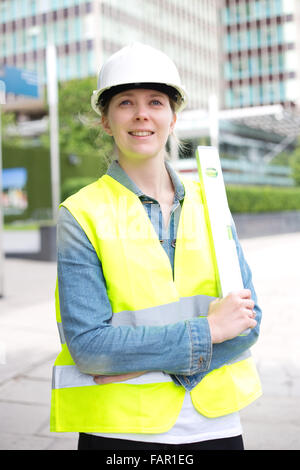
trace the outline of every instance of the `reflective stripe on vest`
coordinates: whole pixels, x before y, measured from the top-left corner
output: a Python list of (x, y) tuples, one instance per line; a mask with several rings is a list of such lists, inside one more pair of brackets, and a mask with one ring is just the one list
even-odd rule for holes
[[(197, 296), (180, 298), (179, 301), (135, 311), (123, 311), (114, 314), (111, 321), (112, 326), (140, 326), (149, 324), (149, 318), (151, 318), (151, 326), (160, 326), (202, 316), (206, 316), (207, 314), (210, 302), (217, 297), (199, 295)], [(57, 322), (61, 343), (65, 343), (65, 340), (62, 323), (61, 322)]]
[[(216, 299), (216, 297), (201, 295), (197, 296), (180, 298), (179, 301), (135, 311), (124, 311), (114, 314), (111, 321), (112, 326), (141, 326), (149, 324), (149, 318), (151, 318), (151, 326), (160, 326), (202, 316), (206, 316), (208, 311), (209, 305), (212, 300)], [(65, 343), (65, 338), (62, 324), (59, 320), (57, 323), (61, 345)]]
[[(86, 374), (80, 372), (76, 365), (69, 365), (65, 366), (54, 366), (52, 378), (52, 389), (59, 389), (73, 387), (83, 387), (96, 385), (93, 379), (93, 376)], [(138, 385), (159, 383), (166, 382), (172, 382), (170, 375), (162, 372), (148, 372), (138, 377), (132, 378), (122, 382), (124, 384), (129, 384)], [(237, 358), (227, 363), (232, 364), (248, 358), (252, 355), (249, 350)]]
[[(207, 314), (209, 304), (214, 297), (219, 297), (217, 272), (212, 254), (212, 243), (207, 230), (199, 183), (185, 181), (185, 197), (178, 226), (174, 265), (174, 278), (168, 257), (161, 245), (151, 222), (137, 196), (107, 174), (94, 183), (87, 186), (63, 203), (77, 220), (90, 240), (101, 262), (113, 314), (111, 321), (112, 326), (127, 325), (163, 325)], [(50, 429), (55, 431), (159, 433), (167, 431), (175, 423), (183, 402), (185, 391), (183, 387), (174, 384), (166, 374), (158, 372), (150, 372), (131, 381), (100, 385), (93, 384), (92, 378), (80, 373), (71, 357), (62, 333), (62, 351), (57, 358), (54, 366)], [(233, 362), (211, 372), (191, 391), (192, 402), (199, 412), (209, 417), (221, 416), (241, 409), (260, 395), (260, 383), (251, 357), (240, 357)], [(61, 322), (57, 289), (56, 301), (57, 321)]]
[(59, 335), (60, 340), (61, 344), (65, 344), (66, 343), (65, 338), (64, 332), (63, 330), (63, 326), (61, 322), (57, 322), (57, 324)]
[[(86, 374), (81, 373), (75, 365), (69, 365), (67, 366), (54, 366), (52, 379), (52, 389), (59, 389), (73, 387), (84, 387), (96, 385), (93, 379), (93, 376)], [(166, 382), (173, 382), (170, 376), (161, 372), (148, 372), (141, 376), (124, 381), (122, 383), (137, 385), (150, 384)]]

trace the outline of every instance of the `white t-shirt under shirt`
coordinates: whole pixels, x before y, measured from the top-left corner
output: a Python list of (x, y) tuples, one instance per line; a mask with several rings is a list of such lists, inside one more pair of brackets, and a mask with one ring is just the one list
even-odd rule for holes
[(242, 434), (242, 428), (238, 412), (216, 418), (208, 418), (200, 414), (193, 406), (190, 393), (186, 392), (182, 408), (175, 424), (168, 432), (157, 434), (144, 434), (122, 433), (89, 433), (91, 434), (104, 437), (134, 440), (139, 441), (172, 444), (182, 444), (236, 436)]

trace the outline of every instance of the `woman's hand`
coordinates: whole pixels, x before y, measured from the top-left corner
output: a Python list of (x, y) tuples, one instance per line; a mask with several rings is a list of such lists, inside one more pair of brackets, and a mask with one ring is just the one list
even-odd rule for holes
[(255, 305), (253, 300), (251, 298), (251, 291), (248, 289), (242, 289), (242, 290), (232, 292), (222, 299), (217, 299), (211, 302), (208, 311), (208, 320), (211, 332), (212, 343), (220, 343), (224, 341), (229, 340), (239, 335), (245, 330), (254, 328), (257, 323), (255, 319), (255, 313), (253, 310)]
[(141, 372), (136, 372), (111, 376), (105, 375), (98, 375), (94, 376), (94, 379), (95, 383), (100, 385), (118, 382), (125, 381), (142, 375), (147, 372), (145, 371)]
[[(249, 328), (254, 328), (257, 324), (255, 319), (254, 302), (251, 298), (251, 291), (248, 289), (232, 292), (222, 299), (217, 299), (211, 302), (208, 311), (208, 318), (211, 334), (212, 343), (219, 343), (234, 338)], [(101, 385), (125, 381), (142, 375), (148, 371), (142, 371), (116, 375), (95, 375), (94, 380), (96, 384)]]

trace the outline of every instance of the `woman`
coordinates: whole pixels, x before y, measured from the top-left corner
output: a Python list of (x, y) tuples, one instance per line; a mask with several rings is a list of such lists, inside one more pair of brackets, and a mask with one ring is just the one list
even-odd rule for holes
[[(158, 450), (243, 449), (242, 431), (238, 411), (261, 395), (259, 381), (248, 349), (257, 341), (261, 316), (251, 278), (251, 272), (244, 257), (233, 226), (233, 230), (245, 288), (219, 300), (218, 285), (203, 208), (199, 183), (182, 180), (165, 159), (165, 145), (174, 128), (177, 113), (186, 105), (186, 95), (175, 66), (165, 54), (148, 46), (136, 43), (122, 49), (108, 59), (101, 70), (97, 90), (92, 97), (92, 106), (101, 117), (103, 129), (115, 139), (117, 157), (104, 176), (66, 200), (61, 206), (58, 227), (58, 282), (56, 292), (57, 321), (61, 335), (62, 350), (55, 363), (53, 377), (51, 431), (79, 432), (78, 449), (153, 449)], [(247, 336), (239, 335), (247, 329), (251, 330)]]

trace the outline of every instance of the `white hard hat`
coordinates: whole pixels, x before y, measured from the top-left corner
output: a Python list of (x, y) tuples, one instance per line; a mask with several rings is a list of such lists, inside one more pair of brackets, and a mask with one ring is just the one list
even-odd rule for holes
[(100, 102), (125, 89), (136, 88), (143, 88), (158, 89), (172, 97), (175, 102), (175, 108), (176, 112), (180, 111), (186, 106), (187, 98), (186, 91), (182, 85), (178, 71), (174, 63), (165, 53), (150, 46), (136, 42), (124, 47), (109, 57), (102, 67), (99, 74), (97, 86), (99, 88), (93, 92), (91, 99), (91, 105), (96, 112), (101, 115), (99, 106)]

